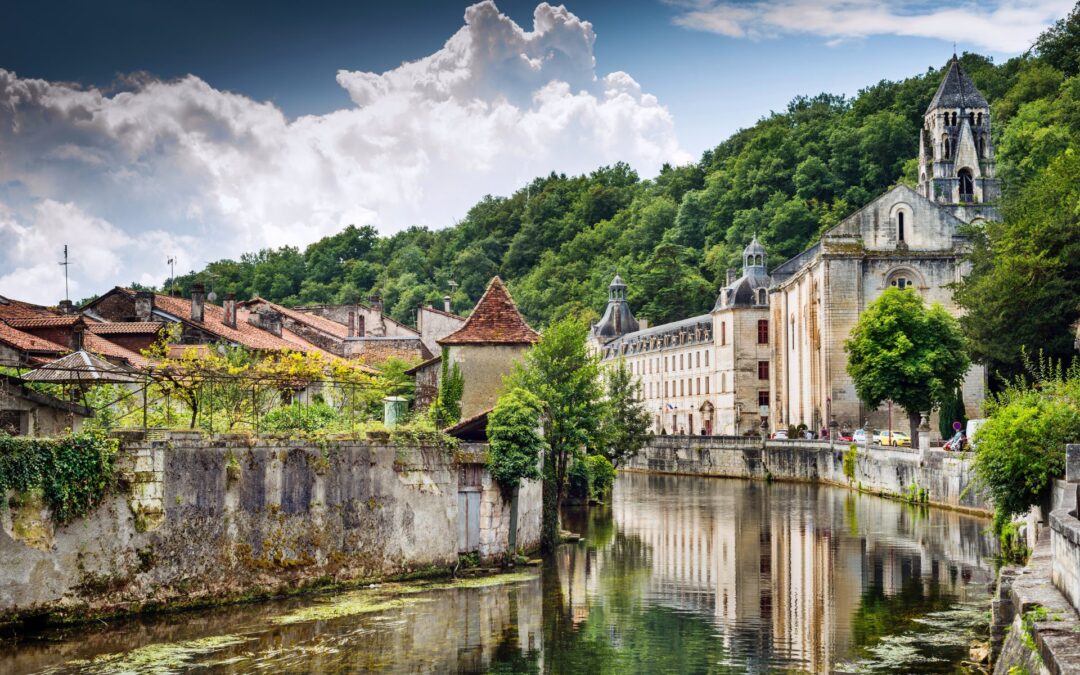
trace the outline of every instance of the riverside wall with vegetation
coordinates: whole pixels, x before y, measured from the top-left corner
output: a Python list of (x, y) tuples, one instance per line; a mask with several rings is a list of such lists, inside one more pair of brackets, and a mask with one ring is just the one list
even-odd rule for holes
[(853, 450), (850, 443), (837, 443), (832, 447), (825, 441), (763, 441), (754, 438), (689, 436), (663, 436), (654, 438), (625, 468), (632, 471), (726, 477), (804, 481), (843, 485), (869, 492), (989, 516), (993, 509), (981, 494), (972, 487), (974, 476), (968, 455), (935, 450), (922, 453), (907, 448), (857, 447)]
[[(479, 493), (469, 508), (478, 504), (479, 558), (505, 554), (509, 529), (509, 507), (483, 467), (486, 446), (464, 444), (451, 448), (435, 440), (345, 437), (318, 439), (191, 432), (124, 432), (114, 459), (115, 485), (91, 509), (64, 521), (54, 516), (48, 490), (8, 490), (0, 514), (0, 623), (30, 620), (53, 622), (76, 621), (103, 615), (209, 604), (403, 575), (437, 574), (459, 564), (460, 491)], [(534, 549), (540, 540), (540, 486), (529, 481), (520, 489), (517, 538), (518, 549)]]

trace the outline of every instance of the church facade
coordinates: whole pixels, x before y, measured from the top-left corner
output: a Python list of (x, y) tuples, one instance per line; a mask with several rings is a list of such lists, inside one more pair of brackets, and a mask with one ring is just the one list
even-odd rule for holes
[[(655, 433), (745, 434), (752, 429), (774, 429), (803, 425), (815, 432), (835, 420), (840, 427), (855, 428), (868, 420), (875, 428), (888, 428), (887, 409), (869, 410), (860, 402), (848, 372), (844, 344), (862, 311), (887, 288), (914, 288), (929, 303), (938, 303), (958, 315), (950, 287), (970, 270), (964, 259), (969, 244), (961, 229), (971, 222), (999, 218), (994, 204), (999, 195), (990, 132), (990, 107), (954, 57), (926, 112), (920, 133), (919, 178), (917, 189), (899, 184), (825, 232), (816, 244), (769, 272), (765, 247), (755, 238), (744, 251), (742, 277), (731, 270), (710, 314), (641, 330), (625, 302), (625, 285), (616, 277), (604, 316), (593, 328), (593, 339), (606, 364), (622, 357), (641, 381), (643, 398), (653, 414)], [(969, 417), (978, 417), (985, 392), (983, 367), (973, 364), (962, 386)], [(892, 428), (906, 428), (901, 410), (893, 410)]]

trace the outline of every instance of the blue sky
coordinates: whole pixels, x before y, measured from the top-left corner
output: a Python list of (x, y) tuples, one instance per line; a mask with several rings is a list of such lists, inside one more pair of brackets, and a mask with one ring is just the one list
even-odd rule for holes
[(350, 223), (370, 223), (389, 233), (416, 223), (439, 228), (453, 223), (483, 194), (507, 194), (533, 176), (553, 170), (579, 172), (624, 159), (648, 178), (664, 161), (685, 162), (799, 94), (852, 93), (883, 78), (898, 79), (944, 63), (955, 48), (987, 54), (1000, 61), (1024, 50), (1043, 27), (1069, 10), (1066, 0), (994, 0), (946, 5), (898, 0), (884, 5), (864, 0), (664, 0), (571, 2), (564, 8), (503, 0), (496, 5), (459, 2), (392, 3), (174, 2), (9, 2), (0, 25), (0, 154), (0, 268), (0, 295), (56, 302), (55, 242), (69, 242), (75, 257), (73, 295), (86, 295), (129, 280), (159, 284), (166, 274), (157, 257), (178, 255), (182, 270), (268, 246), (305, 245)]

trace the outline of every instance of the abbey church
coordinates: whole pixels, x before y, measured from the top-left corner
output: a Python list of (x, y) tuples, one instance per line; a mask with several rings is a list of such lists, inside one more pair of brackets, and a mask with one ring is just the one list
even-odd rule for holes
[[(847, 372), (844, 345), (862, 310), (888, 288), (915, 288), (928, 303), (938, 303), (958, 315), (949, 286), (969, 272), (963, 256), (969, 245), (961, 229), (968, 223), (999, 218), (994, 205), (1000, 193), (994, 165), (989, 105), (954, 57), (925, 114), (920, 134), (918, 187), (895, 186), (823, 234), (818, 243), (770, 271), (767, 267), (767, 250), (755, 237), (743, 252), (741, 275), (731, 270), (710, 313), (659, 326), (641, 328), (626, 301), (626, 287), (618, 275), (610, 286), (608, 307), (592, 329), (593, 343), (607, 363), (622, 357), (641, 382), (644, 400), (654, 416), (654, 433), (741, 435), (764, 428), (771, 430), (803, 424), (815, 431), (835, 420), (839, 427), (855, 428), (868, 420), (875, 428), (887, 428), (886, 411), (865, 409)], [(978, 416), (984, 393), (984, 370), (976, 363), (966, 375), (962, 392), (969, 417)], [(893, 427), (906, 429), (901, 412), (894, 415)]]

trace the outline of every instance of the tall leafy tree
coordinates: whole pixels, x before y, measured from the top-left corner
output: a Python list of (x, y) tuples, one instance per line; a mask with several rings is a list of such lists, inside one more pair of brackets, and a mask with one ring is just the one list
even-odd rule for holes
[(616, 467), (633, 457), (650, 440), (651, 415), (646, 408), (641, 395), (641, 384), (627, 366), (624, 360), (620, 359), (615, 365), (604, 372), (605, 395), (605, 406), (599, 433), (600, 449), (604, 456)]
[(890, 288), (866, 308), (845, 344), (848, 360), (847, 370), (853, 379), (860, 399), (867, 405), (875, 409), (888, 399), (899, 404), (908, 412), (913, 445), (917, 444), (920, 413), (938, 408), (948, 394), (957, 388), (969, 367), (969, 361), (958, 322), (938, 303), (927, 308), (922, 298), (915, 290)]
[(526, 355), (524, 367), (517, 370), (510, 378), (510, 388), (521, 387), (532, 393), (541, 403), (543, 414), (543, 434), (547, 446), (543, 457), (543, 511), (541, 535), (541, 547), (550, 552), (559, 543), (559, 510), (566, 494), (568, 470), (574, 459), (582, 455), (586, 447), (595, 444), (603, 409), (598, 359), (587, 350), (588, 325), (574, 318), (566, 318), (551, 325), (544, 331), (540, 340)]

